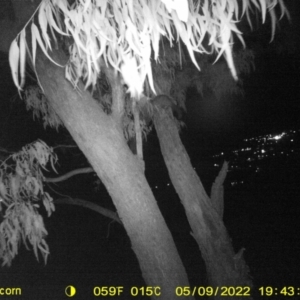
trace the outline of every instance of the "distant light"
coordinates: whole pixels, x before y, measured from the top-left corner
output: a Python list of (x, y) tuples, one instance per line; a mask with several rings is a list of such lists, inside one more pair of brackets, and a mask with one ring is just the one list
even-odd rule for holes
[(267, 152), (263, 149), (262, 148), (261, 153), (265, 153)]
[(272, 140), (279, 140), (285, 135), (287, 134), (283, 132), (282, 134), (271, 137), (269, 138)]

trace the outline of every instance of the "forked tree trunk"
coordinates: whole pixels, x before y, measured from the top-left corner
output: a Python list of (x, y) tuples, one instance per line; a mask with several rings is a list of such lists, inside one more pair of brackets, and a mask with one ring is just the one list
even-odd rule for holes
[[(37, 73), (42, 86), (51, 106), (59, 116), (75, 141), (86, 157), (99, 177), (106, 187), (116, 207), (120, 218), (130, 238), (134, 252), (137, 256), (143, 276), (148, 286), (161, 286), (161, 296), (156, 297), (162, 299), (175, 299), (175, 287), (188, 285), (187, 276), (171, 235), (162, 216), (155, 199), (138, 161), (130, 151), (125, 141), (122, 130), (111, 116), (106, 115), (92, 97), (84, 91), (76, 92), (64, 76), (64, 70), (56, 66), (43, 55), (39, 54), (37, 61)], [(64, 56), (56, 51), (53, 56), (54, 60), (62, 65), (66, 62)]]
[[(221, 217), (217, 211), (206, 193), (202, 184), (198, 176), (192, 166), (188, 155), (181, 141), (176, 124), (167, 110), (161, 112), (155, 112), (154, 121), (162, 152), (172, 183), (178, 194), (185, 209), (187, 217), (193, 232), (193, 235), (200, 248), (202, 256), (205, 261), (209, 283), (215, 287), (223, 287), (225, 292), (226, 287), (233, 286), (241, 286), (243, 287), (251, 285), (251, 281), (248, 276), (248, 269), (240, 253), (235, 254), (229, 237)], [(237, 299), (236, 294), (234, 299)]]

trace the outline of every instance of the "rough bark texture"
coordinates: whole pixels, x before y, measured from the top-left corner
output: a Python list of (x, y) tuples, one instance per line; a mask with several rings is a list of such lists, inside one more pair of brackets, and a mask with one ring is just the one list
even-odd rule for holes
[[(188, 285), (187, 276), (177, 252), (171, 235), (160, 212), (151, 190), (136, 158), (130, 151), (123, 136), (122, 130), (114, 121), (112, 117), (104, 114), (100, 107), (92, 97), (86, 92), (77, 93), (64, 78), (64, 70), (56, 66), (43, 56), (39, 55), (37, 63), (37, 73), (49, 101), (53, 108), (59, 116), (79, 147), (85, 155), (95, 171), (106, 187), (113, 200), (125, 228), (132, 242), (132, 247), (138, 258), (144, 279), (149, 286), (160, 286), (162, 290), (162, 299), (173, 299), (176, 286)], [(55, 52), (53, 58), (62, 65), (65, 61), (61, 53)]]
[(163, 111), (159, 113), (155, 113), (154, 121), (162, 152), (172, 182), (178, 194), (185, 209), (194, 237), (198, 244), (206, 264), (208, 279), (211, 285), (215, 287), (244, 286), (249, 286), (251, 283), (248, 276), (248, 269), (241, 255), (235, 255), (231, 242), (223, 222), (206, 193), (202, 184), (198, 176), (192, 166), (189, 158), (179, 136), (177, 127), (168, 111)]

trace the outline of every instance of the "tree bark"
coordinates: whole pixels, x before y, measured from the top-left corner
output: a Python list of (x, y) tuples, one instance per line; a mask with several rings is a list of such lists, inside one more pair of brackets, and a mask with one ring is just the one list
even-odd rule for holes
[(217, 287), (242, 286), (251, 286), (251, 281), (248, 275), (248, 268), (245, 263), (240, 252), (235, 255), (231, 242), (221, 217), (218, 213), (205, 191), (203, 186), (198, 176), (192, 166), (188, 155), (181, 141), (176, 124), (170, 114), (170, 111), (163, 110), (160, 112), (155, 112), (154, 118), (154, 122), (163, 156), (172, 182), (178, 194), (185, 209), (188, 220), (192, 230), (192, 234), (198, 244), (206, 264), (207, 274), (210, 285)]
[[(41, 53), (37, 59), (36, 68), (39, 78), (49, 102), (54, 110), (59, 116), (77, 144), (89, 161), (95, 171), (106, 187), (117, 209), (118, 214), (130, 238), (133, 249), (138, 258), (143, 276), (148, 286), (161, 286), (161, 299), (175, 299), (175, 287), (188, 285), (187, 276), (177, 251), (173, 240), (159, 209), (138, 161), (128, 148), (121, 128), (112, 117), (105, 114), (97, 103), (87, 92), (83, 91), (83, 86), (79, 84), (80, 93), (78, 93), (64, 77), (64, 70), (56, 66)], [(66, 61), (62, 53), (55, 51), (52, 56), (55, 61), (63, 66)]]
[[(188, 285), (187, 275), (178, 254), (171, 235), (160, 212), (151, 190), (140, 167), (140, 163), (130, 151), (126, 144), (121, 127), (112, 118), (106, 115), (92, 97), (83, 91), (81, 96), (75, 91), (69, 82), (65, 80), (64, 70), (52, 64), (44, 55), (39, 54), (36, 62), (37, 74), (51, 105), (91, 164), (110, 194), (117, 209), (120, 218), (131, 240), (133, 249), (137, 256), (144, 279), (149, 286), (161, 286), (161, 299), (174, 299), (175, 287)], [(13, 0), (15, 12), (14, 18), (5, 18), (1, 20), (0, 34), (1, 38), (0, 51), (7, 52), (12, 41), (23, 27), (40, 2), (39, 0), (26, 0), (22, 1)], [(54, 56), (55, 60), (63, 65), (67, 60), (56, 52)]]

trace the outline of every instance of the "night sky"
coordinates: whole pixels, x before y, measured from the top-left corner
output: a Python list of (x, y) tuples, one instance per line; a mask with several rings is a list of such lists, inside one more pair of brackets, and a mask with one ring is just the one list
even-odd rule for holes
[[(288, 157), (264, 160), (260, 166), (262, 173), (255, 175), (242, 172), (237, 176), (230, 176), (225, 188), (225, 223), (232, 238), (235, 250), (246, 247), (245, 257), (256, 285), (299, 285), (300, 273), (298, 269), (300, 244), (297, 229), (300, 206), (296, 200), (300, 198), (299, 184), (300, 176), (299, 132), (300, 100), (299, 86), (300, 78), (299, 31), (300, 12), (298, 1), (286, 1), (292, 17), (291, 24), (284, 18), (277, 29), (274, 41), (270, 43), (270, 24), (254, 27), (254, 32), (246, 31), (244, 35), (247, 45), (255, 54), (255, 69), (250, 75), (243, 77), (244, 95), (232, 95), (220, 101), (208, 97), (204, 99), (192, 89), (188, 91), (187, 112), (183, 119), (186, 124), (181, 133), (182, 140), (191, 158), (192, 163), (208, 191), (219, 169), (214, 164), (221, 166), (223, 158), (237, 164), (241, 162), (231, 151), (241, 149), (262, 147), (261, 142), (268, 133), (274, 136), (283, 132), (298, 131), (286, 138), (284, 146), (271, 139), (275, 144), (268, 144), (268, 148), (277, 153), (293, 149), (295, 154)], [(120, 225), (96, 214), (74, 207), (58, 207), (54, 215), (45, 221), (49, 232), (47, 240), (51, 251), (48, 266), (36, 261), (33, 253), (22, 248), (11, 268), (0, 268), (0, 285), (22, 286), (30, 299), (48, 299), (46, 293), (59, 297), (64, 286), (71, 284), (79, 286), (84, 296), (94, 285), (143, 285), (135, 257), (130, 248), (130, 243), (124, 230)], [(169, 179), (160, 154), (155, 133), (151, 133), (146, 146), (146, 163), (148, 179), (164, 216), (172, 232), (176, 232), (174, 239), (188, 273), (191, 284), (206, 285), (202, 259), (197, 257), (197, 246), (189, 234), (189, 228), (176, 193), (169, 185)], [(7, 54), (0, 53), (0, 127), (0, 148), (15, 151), (39, 138), (53, 146), (64, 142), (69, 134), (63, 129), (58, 132), (51, 129), (44, 130), (41, 120), (32, 121), (32, 113), (26, 111), (25, 104), (19, 98), (11, 78)], [(61, 193), (101, 202), (114, 209), (109, 197), (103, 188), (98, 194), (88, 192), (94, 188), (92, 175), (85, 178), (76, 176), (71, 182), (51, 187)], [(67, 159), (62, 159), (59, 169), (63, 172), (69, 168)], [(234, 186), (230, 183), (238, 179), (246, 183)], [(174, 216), (180, 221), (180, 225), (173, 223)], [(255, 140), (249, 147), (249, 137)], [(217, 156), (222, 152), (227, 153), (223, 157)], [(161, 178), (157, 181), (158, 167)], [(170, 199), (175, 199), (170, 209)], [(291, 139), (295, 140), (295, 144), (290, 144)], [(281, 176), (274, 176), (278, 171)]]

